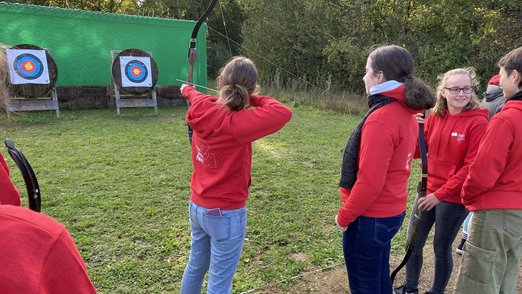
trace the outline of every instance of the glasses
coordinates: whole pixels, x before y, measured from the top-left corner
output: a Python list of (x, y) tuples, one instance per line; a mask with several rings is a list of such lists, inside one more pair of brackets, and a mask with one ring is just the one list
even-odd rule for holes
[(464, 94), (471, 94), (473, 90), (473, 88), (469, 87), (461, 88), (457, 87), (454, 87), (450, 88), (444, 88), (447, 89), (452, 94), (459, 94), (461, 90)]

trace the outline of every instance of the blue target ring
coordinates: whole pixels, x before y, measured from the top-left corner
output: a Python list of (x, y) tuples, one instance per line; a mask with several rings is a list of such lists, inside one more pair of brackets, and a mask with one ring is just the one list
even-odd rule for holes
[(129, 81), (136, 83), (140, 83), (144, 81), (147, 77), (148, 76), (148, 72), (147, 68), (144, 63), (138, 60), (130, 60), (125, 67), (125, 74)]
[(14, 68), (16, 73), (21, 77), (25, 79), (32, 80), (36, 79), (42, 75), (44, 67), (41, 60), (33, 54), (26, 53), (20, 55), (15, 58), (14, 63)]

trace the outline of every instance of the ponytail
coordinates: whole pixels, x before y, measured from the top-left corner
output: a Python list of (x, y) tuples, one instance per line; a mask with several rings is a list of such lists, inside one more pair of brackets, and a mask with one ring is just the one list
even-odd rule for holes
[(246, 88), (240, 85), (232, 84), (234, 85), (228, 85), (222, 86), (220, 92), (220, 96), (224, 104), (229, 110), (236, 111), (241, 110), (249, 106), (249, 100), (250, 95)]
[(419, 110), (428, 109), (432, 108), (435, 104), (435, 94), (433, 90), (421, 79), (416, 77), (408, 77), (403, 80), (405, 87), (405, 104), (409, 107), (413, 109)]
[(417, 110), (428, 109), (434, 106), (435, 100), (435, 95), (433, 90), (421, 79), (412, 76), (414, 65), (413, 59), (409, 51), (402, 47), (395, 45), (386, 45), (375, 48), (370, 54), (371, 65), (374, 72), (381, 71), (383, 74), (386, 80), (395, 80), (404, 83), (406, 89), (405, 94), (405, 104), (409, 107)]
[(233, 58), (219, 71), (219, 83), (221, 88), (220, 90), (218, 102), (223, 103), (230, 111), (238, 111), (250, 107), (250, 95), (255, 94), (258, 89), (257, 81), (258, 77), (257, 70), (253, 62), (247, 58), (238, 56)]

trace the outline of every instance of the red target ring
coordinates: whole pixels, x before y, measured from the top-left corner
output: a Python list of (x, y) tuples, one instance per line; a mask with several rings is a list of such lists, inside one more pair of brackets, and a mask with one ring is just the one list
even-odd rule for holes
[(42, 62), (39, 58), (32, 54), (26, 53), (27, 54), (22, 54), (16, 57), (14, 61), (14, 65), (13, 67), (17, 75), (25, 79), (32, 80), (36, 79), (42, 75), (44, 68), (44, 66)]

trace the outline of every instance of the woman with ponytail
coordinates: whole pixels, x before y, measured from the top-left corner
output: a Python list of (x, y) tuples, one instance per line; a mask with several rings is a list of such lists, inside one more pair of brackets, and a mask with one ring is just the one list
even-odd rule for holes
[(363, 79), (368, 97), (369, 110), (352, 134), (344, 152), (340, 185), (340, 196), (343, 203), (336, 217), (337, 227), (343, 231), (343, 249), (348, 275), (351, 293), (393, 293), (389, 272), (390, 242), (401, 226), (406, 210), (408, 178), (411, 172), (411, 163), (415, 150), (419, 127), (414, 114), (422, 112), (434, 105), (434, 93), (423, 81), (412, 76), (414, 67), (412, 56), (406, 49), (393, 45), (379, 47), (372, 51), (367, 60), (366, 73)]
[(239, 261), (246, 233), (247, 217), (245, 208), (251, 177), (252, 142), (275, 132), (282, 128), (291, 118), (292, 112), (289, 108), (271, 97), (257, 95), (257, 70), (252, 61), (243, 57), (235, 57), (220, 70), (219, 81), (220, 91), (218, 97), (203, 94), (197, 91), (190, 85), (182, 85), (181, 93), (191, 102), (185, 119), (194, 131), (192, 147), (192, 158), (194, 169), (192, 176), (189, 210), (191, 230), (191, 250), (189, 260), (182, 279), (181, 293), (201, 293), (202, 284), (205, 273), (209, 272), (207, 293), (231, 293), (233, 276)]

